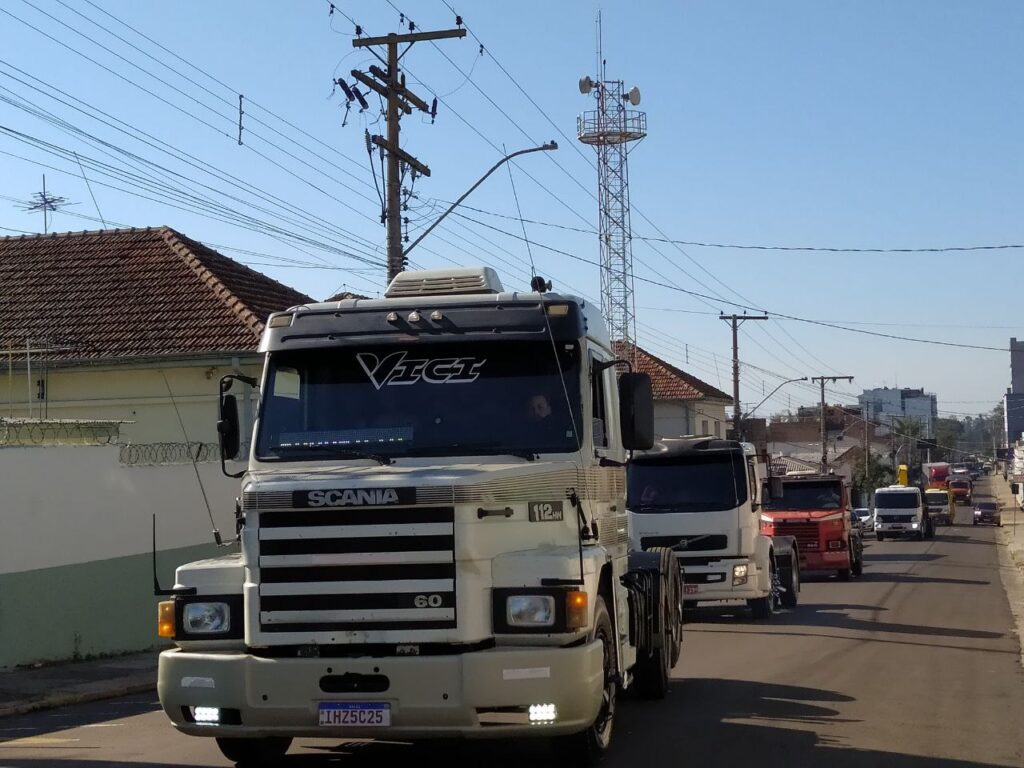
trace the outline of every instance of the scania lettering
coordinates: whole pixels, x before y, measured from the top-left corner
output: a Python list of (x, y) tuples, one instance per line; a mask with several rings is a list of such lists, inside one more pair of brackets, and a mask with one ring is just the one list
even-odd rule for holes
[(237, 512), (240, 553), (177, 568), (174, 599), (161, 603), (160, 630), (177, 646), (160, 654), (158, 691), (163, 708), (178, 731), (215, 738), (225, 756), (239, 763), (273, 762), (297, 736), (349, 739), (550, 738), (566, 763), (593, 764), (608, 750), (620, 689), (662, 698), (680, 652), (682, 583), (671, 551), (629, 552), (625, 503), (627, 452), (653, 445), (651, 381), (642, 374), (617, 373), (611, 344), (600, 312), (582, 299), (545, 292), (506, 293), (490, 269), (457, 269), (397, 275), (382, 299), (313, 304), (270, 315), (260, 344), (266, 358), (249, 454), (239, 457), (238, 377), (222, 379), (219, 429), (224, 460), (247, 460)]
[(760, 480), (764, 475), (752, 444), (706, 437), (662, 441), (657, 449), (635, 456), (629, 465), (628, 504), (633, 549), (670, 548), (684, 572), (684, 606), (694, 607), (703, 602), (744, 600), (756, 618), (769, 618), (781, 604), (790, 608), (797, 604), (800, 579), (798, 557), (792, 537), (773, 538), (760, 534), (758, 520)]
[(861, 537), (853, 536), (848, 484), (840, 475), (800, 472), (777, 477), (776, 482), (781, 492), (766, 499), (761, 512), (762, 531), (768, 535), (793, 535), (799, 543), (801, 566), (804, 570), (834, 571), (842, 581), (861, 574), (863, 569), (863, 553)]

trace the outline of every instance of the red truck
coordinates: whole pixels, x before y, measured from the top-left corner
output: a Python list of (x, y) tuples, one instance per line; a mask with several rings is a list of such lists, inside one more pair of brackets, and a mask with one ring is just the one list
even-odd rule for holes
[(956, 503), (970, 504), (972, 500), (972, 488), (973, 484), (968, 475), (962, 474), (955, 474), (950, 476), (948, 483), (948, 489), (952, 495)]
[(792, 473), (773, 479), (771, 491), (762, 493), (761, 532), (769, 536), (794, 536), (798, 542), (801, 570), (834, 570), (842, 581), (861, 574), (863, 569), (863, 545), (860, 527), (854, 528), (849, 500), (849, 486), (840, 475), (814, 473)]

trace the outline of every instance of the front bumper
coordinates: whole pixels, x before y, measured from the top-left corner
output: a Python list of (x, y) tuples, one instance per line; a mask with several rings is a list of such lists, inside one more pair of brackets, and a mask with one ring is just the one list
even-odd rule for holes
[(876, 534), (881, 533), (888, 535), (916, 535), (922, 528), (922, 523), (884, 523), (876, 522), (874, 530)]
[(814, 550), (800, 549), (801, 568), (809, 571), (820, 570), (839, 570), (851, 568), (849, 549), (820, 551)]
[[(365, 658), (262, 658), (238, 652), (224, 653), (183, 652), (179, 649), (166, 650), (159, 656), (158, 693), (162, 707), (177, 729), (190, 735), (232, 737), (287, 736), (291, 737), (394, 738), (543, 736), (577, 732), (589, 726), (598, 715), (603, 691), (602, 649), (599, 641), (571, 648), (496, 649), (448, 656)], [(318, 726), (319, 702), (387, 702), (391, 709), (391, 727)], [(388, 685), (383, 693), (325, 693), (320, 688), (323, 676), (349, 674), (387, 677)], [(240, 725), (199, 725), (185, 715), (191, 705), (238, 710)], [(526, 708), (533, 704), (555, 704), (558, 716), (554, 723), (532, 724), (517, 712), (495, 713), (500, 708)]]
[[(684, 598), (686, 602), (745, 600), (761, 598), (765, 595), (765, 591), (757, 586), (760, 576), (756, 564), (749, 560), (728, 560), (701, 565), (691, 564), (682, 559), (678, 559), (679, 565), (683, 570)], [(747, 579), (745, 584), (732, 586), (733, 565), (745, 564), (747, 568)]]

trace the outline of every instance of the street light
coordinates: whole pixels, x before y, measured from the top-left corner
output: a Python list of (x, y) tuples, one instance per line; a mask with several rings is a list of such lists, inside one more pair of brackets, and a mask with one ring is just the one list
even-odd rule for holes
[(784, 381), (781, 383), (759, 402), (755, 407), (742, 417), (747, 418), (751, 417), (754, 412), (770, 398), (780, 389), (787, 384), (801, 381), (805, 381), (809, 380), (805, 376)]
[(526, 154), (539, 151), (550, 151), (558, 149), (557, 143), (552, 141), (540, 146), (517, 151), (506, 156), (500, 160), (493, 166), (461, 196), (411, 244), (403, 252), (403, 257), (408, 255), (411, 250), (421, 241), (465, 199), (497, 169), (515, 157)]

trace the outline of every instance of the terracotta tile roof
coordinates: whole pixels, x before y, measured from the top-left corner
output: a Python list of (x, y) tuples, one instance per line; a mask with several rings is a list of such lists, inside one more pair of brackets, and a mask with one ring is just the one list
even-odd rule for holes
[(0, 348), (24, 349), (28, 339), (35, 346), (61, 347), (44, 356), (52, 360), (122, 358), (255, 351), (268, 314), (312, 299), (166, 227), (0, 237)]
[[(652, 381), (654, 400), (691, 400), (712, 399), (721, 400), (728, 404), (732, 404), (732, 397), (724, 392), (687, 373), (640, 347), (636, 347), (635, 371), (649, 375)], [(617, 341), (612, 343), (618, 357), (630, 358), (626, 346), (623, 342)]]

